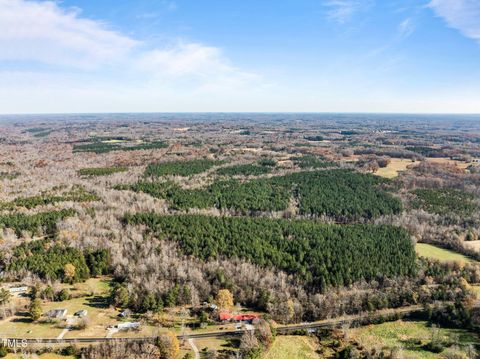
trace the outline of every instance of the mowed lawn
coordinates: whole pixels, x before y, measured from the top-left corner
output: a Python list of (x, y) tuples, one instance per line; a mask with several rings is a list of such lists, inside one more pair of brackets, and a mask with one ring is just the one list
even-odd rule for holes
[[(355, 340), (360, 343), (366, 348), (370, 349), (375, 348), (379, 350), (384, 349), (388, 351), (393, 348), (402, 349), (403, 354), (409, 358), (430, 359), (442, 357), (440, 355), (424, 350), (423, 346), (431, 340), (433, 328), (428, 327), (427, 322), (421, 321), (403, 321), (399, 321), (367, 326), (356, 328), (350, 330), (350, 338)], [(461, 351), (467, 351), (467, 345), (472, 344), (476, 345), (480, 343), (478, 336), (476, 334), (460, 329), (448, 329), (442, 328), (438, 330), (438, 337), (444, 345), (448, 346), (457, 344)]]
[(465, 263), (471, 263), (476, 261), (459, 253), (426, 243), (416, 243), (416, 251), (418, 256), (436, 259), (442, 261), (446, 262), (453, 261), (457, 261)]
[(305, 336), (277, 336), (271, 347), (262, 359), (317, 359), (322, 357), (316, 353), (316, 344), (313, 338)]
[[(84, 309), (88, 311), (88, 325), (86, 329), (82, 330), (74, 330), (67, 333), (64, 338), (87, 337), (105, 337), (107, 333), (106, 326), (116, 324), (119, 320), (117, 317), (118, 312), (106, 304), (106, 297), (109, 292), (109, 278), (92, 278), (83, 283), (63, 286), (69, 290), (72, 295), (81, 297), (59, 302), (42, 301), (41, 307), (43, 314), (53, 309), (67, 309), (67, 316), (71, 316), (77, 311)], [(0, 337), (25, 338), (56, 338), (63, 330), (61, 327), (62, 319), (52, 323), (48, 323), (40, 321), (35, 323), (31, 322), (27, 312), (24, 312), (0, 322)], [(25, 299), (20, 299), (24, 303)], [(28, 305), (29, 301), (25, 304)]]

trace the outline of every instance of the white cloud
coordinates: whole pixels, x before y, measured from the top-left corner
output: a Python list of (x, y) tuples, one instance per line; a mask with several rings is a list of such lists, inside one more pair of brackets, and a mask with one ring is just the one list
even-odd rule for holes
[(52, 1), (40, 2), (17, 0), (0, 0), (0, 60), (15, 60), (34, 61), (54, 65), (70, 66), (84, 68), (93, 68), (120, 59), (129, 53), (138, 42), (109, 29), (102, 23), (79, 17), (78, 11), (70, 10), (63, 10)]
[(414, 32), (415, 28), (412, 18), (407, 18), (401, 22), (398, 27), (398, 37), (401, 39), (405, 39), (411, 35)]
[(348, 22), (352, 18), (354, 14), (367, 8), (371, 5), (371, 0), (324, 0), (324, 6), (328, 7), (327, 13), (327, 17), (331, 20), (337, 22), (341, 24)]
[(233, 66), (228, 59), (224, 55), (221, 49), (197, 43), (187, 43), (180, 41), (173, 46), (165, 49), (158, 49), (143, 53), (136, 61), (136, 68), (141, 71), (147, 72), (155, 76), (157, 80), (168, 81), (172, 81), (172, 79), (189, 79), (197, 83), (198, 89), (211, 91), (217, 89), (229, 89), (247, 86), (255, 82), (258, 84), (261, 80), (259, 75), (245, 71)]
[(137, 64), (140, 69), (163, 75), (176, 76), (194, 75), (197, 76), (209, 76), (214, 72), (228, 72), (233, 70), (228, 64), (228, 60), (223, 55), (220, 49), (196, 43), (190, 43), (178, 42), (175, 46), (164, 49), (158, 49), (143, 53), (138, 60)]
[(438, 16), (443, 18), (449, 27), (456, 29), (465, 36), (475, 40), (480, 43), (480, 1), (476, 0), (432, 0), (428, 5), (435, 13)]
[[(8, 88), (5, 81), (9, 81), (9, 87), (16, 82), (12, 78), (19, 78), (24, 87), (28, 87), (28, 79), (32, 79), (32, 88), (50, 87), (54, 86), (68, 88), (76, 71), (80, 70), (81, 75), (75, 79), (91, 86), (93, 77), (98, 87), (104, 84), (112, 85), (112, 77), (117, 84), (166, 89), (186, 89), (190, 91), (227, 91), (253, 84), (259, 84), (260, 79), (258, 75), (242, 70), (232, 64), (220, 48), (186, 41), (167, 40), (174, 45), (146, 50), (147, 44), (108, 28), (104, 23), (84, 18), (78, 9), (65, 10), (52, 1), (12, 0), (0, 0), (0, 79), (3, 79), (3, 87)], [(1, 60), (16, 63), (23, 60), (27, 65), (22, 67), (16, 66), (10, 70), (1, 66)], [(36, 64), (50, 65), (44, 68), (35, 75)], [(173, 10), (176, 4), (171, 1), (164, 1), (165, 6)]]

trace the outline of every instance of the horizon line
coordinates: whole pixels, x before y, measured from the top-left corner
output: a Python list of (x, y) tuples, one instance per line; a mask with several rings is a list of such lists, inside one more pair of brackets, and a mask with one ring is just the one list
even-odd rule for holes
[(76, 115), (117, 115), (140, 114), (148, 115), (161, 114), (244, 114), (334, 114), (357, 115), (415, 115), (446, 116), (450, 115), (465, 116), (480, 116), (480, 113), (472, 112), (373, 112), (351, 111), (135, 111), (131, 112), (39, 112), (17, 113), (0, 113), (0, 117), (11, 116), (47, 116)]

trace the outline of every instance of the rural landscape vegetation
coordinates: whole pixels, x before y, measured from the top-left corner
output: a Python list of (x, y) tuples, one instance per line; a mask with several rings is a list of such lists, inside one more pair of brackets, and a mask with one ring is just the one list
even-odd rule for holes
[(304, 358), (476, 358), (480, 349), (480, 310), (477, 297), (480, 293), (479, 187), (480, 181), (480, 126), (476, 116), (421, 116), (396, 118), (392, 115), (266, 114), (190, 115), (159, 114), (143, 115), (3, 116), (0, 123), (0, 357), (15, 358), (33, 355), (45, 358)]
[(480, 0), (0, 0), (0, 359), (480, 359)]

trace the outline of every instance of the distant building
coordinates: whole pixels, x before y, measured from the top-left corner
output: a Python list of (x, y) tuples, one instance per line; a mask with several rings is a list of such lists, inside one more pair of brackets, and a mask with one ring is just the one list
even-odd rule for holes
[(252, 323), (260, 318), (261, 317), (257, 314), (248, 313), (242, 314), (233, 315), (232, 313), (223, 311), (225, 312), (219, 312), (219, 320), (223, 322), (232, 321), (239, 323), (245, 323), (252, 324)]
[(28, 286), (24, 286), (20, 287), (17, 287), (9, 288), (9, 290), (12, 295), (15, 294), (22, 294), (27, 292), (29, 288)]
[(121, 323), (116, 325), (115, 327), (118, 329), (123, 330), (132, 329), (136, 329), (140, 327), (140, 323), (138, 322), (124, 322), (126, 323)]
[(220, 312), (219, 315), (219, 320), (224, 322), (226, 321), (230, 321), (233, 317), (233, 315), (231, 313), (227, 312)]
[(67, 313), (67, 309), (52, 309), (46, 313), (47, 316), (51, 318), (61, 318), (65, 317)]
[(130, 316), (131, 314), (130, 310), (128, 309), (126, 309), (122, 311), (117, 315), (120, 317), (125, 318)]

